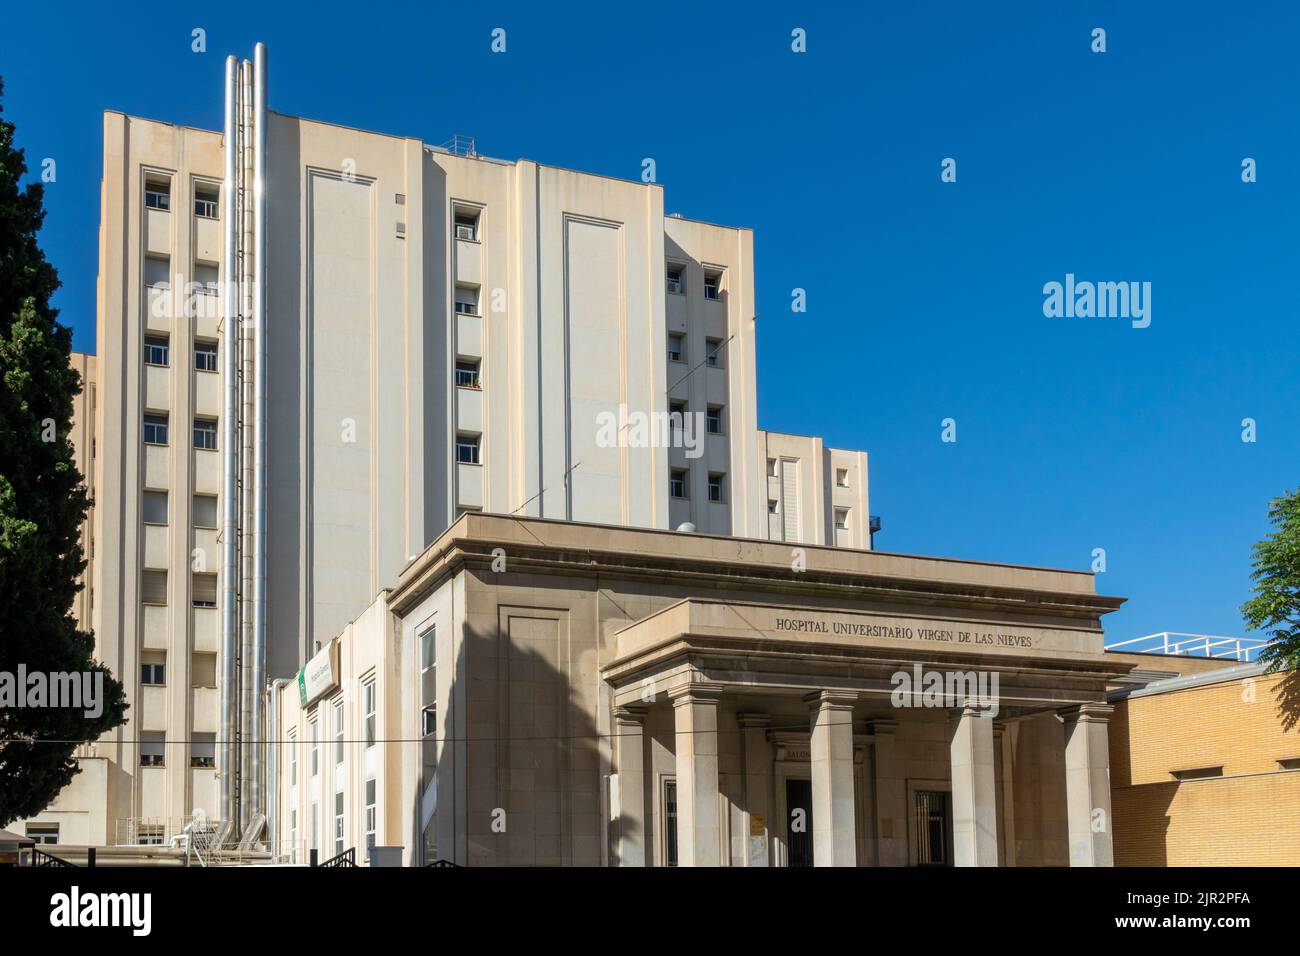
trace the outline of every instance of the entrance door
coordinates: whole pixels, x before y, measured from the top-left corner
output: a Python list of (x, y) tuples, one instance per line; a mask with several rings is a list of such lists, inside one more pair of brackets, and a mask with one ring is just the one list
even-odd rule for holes
[(812, 815), (811, 780), (786, 779), (788, 867), (811, 867), (813, 863), (813, 822)]
[(952, 823), (951, 794), (947, 792), (916, 790), (915, 795), (915, 829), (917, 842), (915, 864), (919, 866), (952, 866)]

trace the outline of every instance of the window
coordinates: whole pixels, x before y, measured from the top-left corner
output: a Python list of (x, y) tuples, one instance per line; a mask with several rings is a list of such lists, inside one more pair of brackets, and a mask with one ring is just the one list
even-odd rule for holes
[(710, 502), (720, 503), (724, 501), (724, 482), (725, 476), (720, 473), (714, 473), (710, 472), (708, 479), (708, 497)]
[(141, 824), (137, 832), (137, 845), (152, 846), (159, 846), (163, 845), (165, 834), (165, 826), (157, 824)]
[(767, 475), (770, 477), (777, 477), (777, 460), (773, 458), (767, 458)]
[(205, 450), (217, 450), (217, 421), (212, 419), (196, 418), (194, 422), (194, 448)]
[(377, 733), (376, 696), (376, 688), (375, 679), (371, 677), (363, 683), (363, 702), (365, 747), (369, 748), (375, 746)]
[(419, 642), (421, 659), (421, 671), (427, 670), (434, 666), (436, 649), (435, 647), (436, 627), (431, 627), (420, 634)]
[(706, 429), (709, 434), (722, 434), (722, 406), (709, 406), (707, 410), (706, 419)]
[(704, 275), (704, 294), (706, 299), (717, 300), (721, 298), (721, 289), (722, 273), (710, 271), (706, 271)]
[(296, 787), (298, 780), (298, 751), (296, 745), (296, 729), (290, 729), (287, 735), (290, 742), (289, 751), (289, 759), (290, 767), (288, 781), (290, 787)]
[(169, 344), (167, 336), (153, 335), (146, 335), (144, 341), (144, 360), (147, 365), (165, 367), (169, 365)]
[(168, 493), (164, 491), (147, 491), (143, 491), (142, 505), (143, 520), (145, 524), (166, 525), (168, 521)]
[(194, 732), (192, 735), (190, 764), (191, 768), (215, 769), (215, 733), (208, 733)]
[(318, 848), (319, 821), (319, 802), (316, 796), (313, 795), (311, 806), (311, 823), (309, 849), (314, 850)]
[(479, 289), (472, 287), (458, 285), (455, 290), (455, 312), (459, 314), (479, 315)]
[(465, 209), (456, 209), (454, 216), (455, 234), (458, 239), (477, 241), (478, 237), (478, 215), (476, 211)]
[(28, 823), (26, 829), (26, 838), (39, 845), (58, 844), (60, 823)]
[(332, 707), (335, 744), (334, 749), (334, 763), (341, 766), (344, 762), (344, 704), (341, 696), (334, 700)]
[(681, 362), (685, 362), (685, 353), (684, 336), (679, 333), (670, 333), (668, 336), (668, 357), (670, 361)]
[(456, 441), (456, 460), (461, 463), (480, 464), (479, 456), (480, 440), (479, 436), (475, 435), (458, 434)]
[(142, 603), (148, 605), (167, 605), (167, 571), (163, 570), (142, 570), (141, 595)]
[(377, 789), (376, 780), (372, 778), (365, 781), (365, 807), (364, 811), (365, 833), (365, 844), (367, 848), (375, 846), (376, 840), (377, 800)]
[(217, 656), (215, 652), (203, 652), (199, 651), (193, 653), (191, 659), (191, 682), (193, 687), (204, 688), (212, 688), (217, 686), (216, 672)]
[(195, 346), (195, 370), (214, 373), (218, 371), (217, 360), (217, 351), (218, 347), (216, 342), (196, 341)]
[(168, 445), (168, 416), (164, 414), (145, 414), (143, 421), (144, 444), (164, 446)]
[(141, 674), (141, 681), (142, 685), (158, 686), (165, 685), (165, 652), (159, 651), (146, 651), (142, 653)]
[(336, 791), (334, 805), (334, 852), (336, 856), (342, 853), (344, 849), (344, 795), (343, 791)]
[(669, 265), (667, 269), (667, 291), (676, 294), (685, 294), (684, 267), (673, 265)]
[(169, 261), (166, 257), (156, 256), (146, 256), (144, 267), (145, 285), (152, 287), (169, 285), (170, 280), (170, 270)]
[(837, 487), (848, 488), (848, 470), (844, 468), (837, 468), (835, 473), (836, 475), (836, 483)]
[(165, 767), (165, 733), (157, 731), (142, 731), (140, 743), (140, 764), (144, 767)]
[(455, 373), (457, 387), (480, 388), (480, 378), (479, 374), (480, 364), (479, 360), (467, 359), (457, 359)]
[(193, 498), (193, 523), (196, 528), (215, 529), (217, 525), (217, 499), (216, 495), (195, 494)]
[(1294, 757), (1292, 758), (1282, 758), (1277, 761), (1280, 769), (1291, 771), (1300, 770), (1300, 757)]
[(706, 365), (710, 367), (721, 367), (721, 351), (725, 340), (715, 338), (706, 338)]
[(767, 511), (770, 515), (774, 515), (778, 514), (778, 501), (775, 499), (768, 499), (767, 505), (768, 505)]
[(314, 778), (319, 775), (319, 750), (318, 727), (317, 719), (313, 717), (309, 722), (309, 758), (310, 776)]
[(147, 180), (145, 184), (145, 204), (147, 208), (165, 211), (170, 211), (170, 182), (165, 180)]
[(848, 530), (848, 509), (836, 508), (834, 512), (835, 529), (839, 531), (844, 531)]
[(217, 573), (205, 573), (195, 572), (192, 576), (192, 605), (196, 608), (215, 608), (217, 604)]
[(436, 704), (428, 704), (422, 710), (422, 736), (427, 737), (435, 736), (437, 727), (436, 720)]
[(685, 427), (687, 412), (687, 406), (686, 402), (680, 401), (671, 401), (669, 404), (670, 427), (675, 431), (682, 431)]
[(684, 499), (688, 498), (688, 471), (683, 469), (673, 469), (670, 473), (670, 497)]
[(195, 215), (200, 218), (213, 219), (219, 218), (219, 188), (211, 185), (197, 185), (195, 196)]
[(664, 838), (663, 857), (665, 866), (674, 867), (678, 865), (677, 799), (677, 784), (675, 778), (665, 778), (663, 784), (663, 809), (662, 813)]
[(1213, 766), (1211, 767), (1205, 767), (1171, 771), (1171, 776), (1176, 780), (1182, 781), (1212, 778), (1223, 776), (1223, 766)]

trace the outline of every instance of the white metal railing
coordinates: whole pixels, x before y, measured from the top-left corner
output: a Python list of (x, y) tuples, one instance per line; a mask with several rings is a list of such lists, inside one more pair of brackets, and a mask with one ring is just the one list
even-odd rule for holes
[(1230, 659), (1245, 663), (1256, 661), (1260, 653), (1274, 642), (1268, 639), (1197, 634), (1178, 632), (1159, 632), (1105, 645), (1106, 650), (1173, 656), (1187, 656), (1220, 659)]
[(476, 145), (474, 137), (456, 133), (450, 140), (440, 144), (440, 148), (454, 155), (472, 157), (477, 156)]

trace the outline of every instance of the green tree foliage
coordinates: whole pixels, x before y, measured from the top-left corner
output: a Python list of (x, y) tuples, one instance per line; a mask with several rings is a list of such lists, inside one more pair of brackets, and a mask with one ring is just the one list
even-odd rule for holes
[(1261, 660), (1267, 661), (1269, 673), (1279, 670), (1300, 671), (1300, 488), (1272, 500), (1269, 510), (1269, 519), (1275, 530), (1253, 546), (1253, 566), (1254, 596), (1241, 607), (1247, 626), (1253, 630), (1265, 630), (1275, 642), (1261, 654)]
[(85, 562), (80, 544), (80, 528), (90, 499), (75, 463), (69, 433), (74, 396), (81, 391), (80, 377), (70, 364), (71, 330), (59, 324), (49, 301), (59, 282), (36, 241), (44, 216), (42, 183), (20, 184), (27, 171), (23, 151), (14, 147), (14, 125), (3, 118), (3, 83), (0, 79), (0, 671), (16, 681), (20, 664), (27, 672), (62, 673), (104, 672), (102, 713), (92, 720), (83, 710), (65, 707), (0, 707), (0, 825), (40, 812), (78, 771), (73, 755), (77, 742), (92, 740), (124, 722), (126, 706), (121, 684), (93, 660), (93, 635), (78, 629), (71, 610)]

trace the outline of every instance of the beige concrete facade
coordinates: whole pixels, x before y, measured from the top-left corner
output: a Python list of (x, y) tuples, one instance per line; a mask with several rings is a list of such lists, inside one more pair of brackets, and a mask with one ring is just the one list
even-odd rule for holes
[[(279, 832), (294, 832), (299, 853), (314, 840), (324, 858), (335, 850), (333, 822), (318, 814), (309, 835), (297, 829), (333, 797), (329, 781), (342, 781), (341, 846), (400, 845), (408, 865), (444, 860), (471, 865), (1109, 865), (1110, 829), (1092, 824), (1099, 812), (1108, 821), (1106, 690), (1133, 667), (1103, 653), (1100, 617), (1121, 602), (1095, 594), (1091, 574), (807, 546), (802, 570), (793, 569), (788, 544), (468, 513), (431, 544), (339, 639), (340, 665), (304, 708), (297, 686), (280, 687), (274, 706), (284, 732), (301, 743), (279, 754)], [(998, 674), (1001, 686), (992, 701), (894, 698), (899, 676), (918, 666), (931, 673)], [(338, 778), (321, 762), (314, 786), (308, 773), (312, 721), (324, 741), (334, 732), (334, 700), (342, 703), (343, 769)], [(365, 700), (380, 701), (368, 732)]]
[[(771, 532), (762, 457), (756, 420), (753, 232), (664, 215), (662, 187), (551, 167), (454, 153), (418, 141), (272, 113), (267, 124), (267, 673), (291, 677), (323, 641), (346, 628), (425, 546), (466, 510), (667, 529), (689, 522), (702, 532), (763, 538)], [(88, 553), (96, 556), (78, 612), (96, 633), (98, 655), (126, 683), (130, 721), (96, 746), (120, 784), (98, 790), (94, 808), (72, 787), (50, 809), (102, 818), (95, 842), (137, 839), (140, 821), (171, 834), (197, 809), (216, 816), (223, 771), (207, 754), (220, 736), (221, 630), (221, 550), (224, 339), (221, 287), (232, 278), (223, 257), (224, 137), (219, 133), (106, 112), (104, 131), (96, 355), (78, 359), (95, 390), (78, 401), (82, 443), (97, 444)], [(866, 520), (864, 455), (854, 522)], [(851, 547), (869, 546), (869, 533), (856, 527), (842, 537)], [(811, 485), (799, 507), (828, 515)], [(163, 749), (142, 766), (142, 738)], [(691, 423), (656, 427), (681, 410)], [(612, 444), (602, 423), (616, 422)]]

